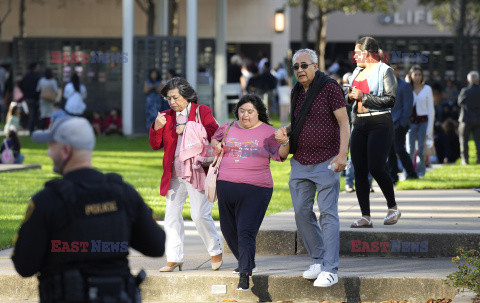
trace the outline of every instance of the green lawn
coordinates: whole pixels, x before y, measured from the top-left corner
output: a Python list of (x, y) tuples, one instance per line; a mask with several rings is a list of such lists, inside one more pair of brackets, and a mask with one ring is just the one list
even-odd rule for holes
[(431, 171), (426, 173), (425, 177), (419, 180), (408, 180), (398, 183), (397, 188), (399, 190), (435, 189), (451, 189), (472, 188), (480, 185), (480, 164), (476, 164), (476, 148), (473, 140), (469, 140), (469, 165), (460, 165), (460, 159), (457, 160), (455, 164), (444, 165)]
[[(159, 185), (162, 172), (162, 164), (163, 151), (152, 151), (149, 145), (147, 136), (140, 136), (131, 138), (114, 136), (109, 138), (104, 136), (97, 139), (97, 144), (93, 156), (93, 166), (104, 172), (115, 172), (121, 174), (127, 182), (133, 185), (140, 193), (144, 199), (152, 208), (158, 219), (163, 219), (165, 211), (165, 197), (159, 195)], [(42, 164), (42, 169), (0, 173), (0, 190), (3, 194), (3, 198), (0, 202), (0, 249), (10, 245), (13, 237), (20, 224), (26, 209), (29, 198), (42, 188), (44, 183), (57, 175), (52, 172), (51, 160), (47, 156), (47, 145), (33, 143), (29, 137), (21, 137), (22, 145), (22, 152), (25, 156), (25, 164), (36, 163)], [(290, 168), (288, 159), (285, 163), (273, 162), (271, 166), (275, 187), (271, 203), (266, 214), (271, 214), (285, 210), (292, 207), (288, 186), (288, 180)], [(190, 219), (189, 201), (187, 200), (183, 213), (184, 217)], [(215, 202), (213, 213), (214, 219), (218, 219), (218, 207)]]
[[(120, 174), (139, 191), (143, 198), (152, 208), (158, 219), (163, 219), (165, 210), (165, 198), (159, 195), (159, 184), (162, 172), (162, 160), (163, 152), (151, 150), (146, 136), (130, 137), (98, 137), (93, 159), (94, 166), (104, 172), (115, 172)], [(52, 171), (51, 161), (46, 154), (48, 145), (33, 143), (29, 137), (21, 137), (22, 145), (22, 151), (25, 155), (25, 163), (41, 163), (43, 168), (23, 171), (0, 173), (0, 190), (3, 194), (3, 198), (0, 202), (0, 249), (11, 245), (12, 239), (22, 220), (29, 198), (36, 192), (40, 190), (45, 182), (56, 176)], [(398, 184), (397, 189), (450, 188), (470, 188), (479, 185), (480, 165), (461, 166), (457, 165), (447, 165), (426, 174), (425, 178), (415, 181), (406, 181)], [(267, 215), (286, 210), (292, 207), (288, 186), (288, 179), (290, 171), (290, 167), (288, 159), (285, 163), (281, 163), (272, 161), (271, 168), (275, 186), (271, 202), (267, 211)], [(189, 203), (187, 199), (183, 214), (185, 218), (190, 219)], [(471, 163), (474, 163), (475, 148), (473, 142), (470, 142)], [(218, 208), (215, 202), (213, 213), (213, 218), (218, 219)], [(342, 177), (341, 191), (344, 187), (344, 182)], [(274, 127), (279, 127), (279, 123), (275, 123)]]

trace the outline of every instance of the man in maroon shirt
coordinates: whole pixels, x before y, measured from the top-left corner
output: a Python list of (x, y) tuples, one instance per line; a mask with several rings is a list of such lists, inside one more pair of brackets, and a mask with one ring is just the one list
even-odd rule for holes
[[(294, 72), (298, 82), (292, 91), (291, 125), (282, 128), (276, 131), (276, 140), (283, 144), (290, 143), (290, 151), (293, 155), (291, 162), (291, 171), (289, 183), (295, 214), (296, 226), (314, 263), (302, 274), (305, 279), (316, 279), (313, 286), (328, 287), (338, 282), (337, 274), (339, 259), (339, 232), (338, 199), (340, 188), (340, 172), (346, 168), (350, 129), (343, 92), (341, 88), (335, 81), (318, 70), (318, 58), (315, 52), (309, 49), (301, 49), (295, 53), (292, 60)], [(319, 223), (313, 209), (314, 198), (318, 190), (317, 201), (320, 212)]]

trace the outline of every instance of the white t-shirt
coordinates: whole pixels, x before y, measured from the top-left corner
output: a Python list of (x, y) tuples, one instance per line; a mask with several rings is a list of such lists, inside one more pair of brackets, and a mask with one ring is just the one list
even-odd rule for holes
[(67, 100), (65, 106), (65, 110), (69, 113), (77, 115), (81, 115), (85, 111), (86, 107), (84, 100), (87, 96), (87, 92), (85, 86), (81, 84), (80, 87), (80, 93), (76, 91), (72, 83), (68, 83), (65, 87), (64, 96)]

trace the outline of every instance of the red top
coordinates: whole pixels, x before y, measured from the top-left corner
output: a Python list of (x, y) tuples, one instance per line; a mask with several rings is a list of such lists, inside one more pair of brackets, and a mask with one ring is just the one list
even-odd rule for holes
[(369, 88), (368, 84), (367, 79), (365, 79), (361, 81), (354, 80), (352, 84), (352, 87), (355, 87), (360, 90), (365, 94), (369, 94), (370, 91)]
[(122, 125), (122, 118), (120, 116), (114, 117), (110, 115), (108, 115), (106, 119), (106, 123), (107, 127), (109, 127), (114, 124), (117, 129), (121, 129)]
[[(340, 141), (340, 130), (338, 122), (333, 112), (338, 109), (346, 106), (346, 102), (342, 90), (334, 83), (328, 83), (315, 98), (311, 108), (308, 113), (302, 129), (299, 136), (298, 147), (296, 152), (293, 158), (303, 165), (309, 165), (324, 162), (331, 158), (339, 153)], [(306, 96), (305, 92), (302, 88), (299, 94), (294, 113), (296, 119)]]
[[(151, 125), (149, 135), (149, 144), (153, 150), (159, 150), (164, 147), (163, 166), (163, 174), (161, 178), (160, 191), (161, 195), (166, 196), (168, 191), (172, 174), (172, 170), (174, 163), (175, 150), (176, 150), (178, 138), (175, 127), (176, 121), (176, 115), (174, 110), (168, 108), (168, 110), (161, 112), (166, 114), (166, 123), (164, 127), (156, 131), (154, 129), (154, 121)], [(218, 125), (212, 115), (211, 110), (208, 106), (205, 105), (200, 107), (199, 111), (203, 126), (205, 127), (209, 141), (217, 129)], [(196, 110), (199, 105), (195, 103), (192, 103), (188, 121), (195, 121)]]

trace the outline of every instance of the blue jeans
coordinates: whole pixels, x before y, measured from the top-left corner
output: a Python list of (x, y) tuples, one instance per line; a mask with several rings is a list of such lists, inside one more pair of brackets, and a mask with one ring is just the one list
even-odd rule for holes
[(411, 124), (410, 129), (408, 133), (409, 139), (408, 149), (410, 157), (412, 161), (412, 164), (415, 163), (414, 154), (415, 156), (415, 149), (417, 150), (417, 154), (420, 159), (419, 163), (417, 164), (416, 171), (419, 176), (425, 176), (426, 166), (425, 158), (423, 154), (424, 146), (426, 141), (426, 137), (428, 122), (422, 122), (418, 124)]
[[(321, 264), (323, 271), (337, 273), (339, 262), (339, 244), (340, 246), (339, 232), (340, 226), (338, 212), (338, 202), (340, 182), (340, 174), (328, 169), (328, 165), (331, 159), (324, 162), (310, 165), (303, 165), (291, 158), (291, 171), (289, 181), (289, 186), (295, 213), (295, 218), (297, 229), (302, 238), (307, 251), (315, 264)], [(317, 198), (317, 202), (320, 212), (320, 217), (318, 221), (316, 215), (313, 211), (313, 206), (316, 192), (318, 192)]]

